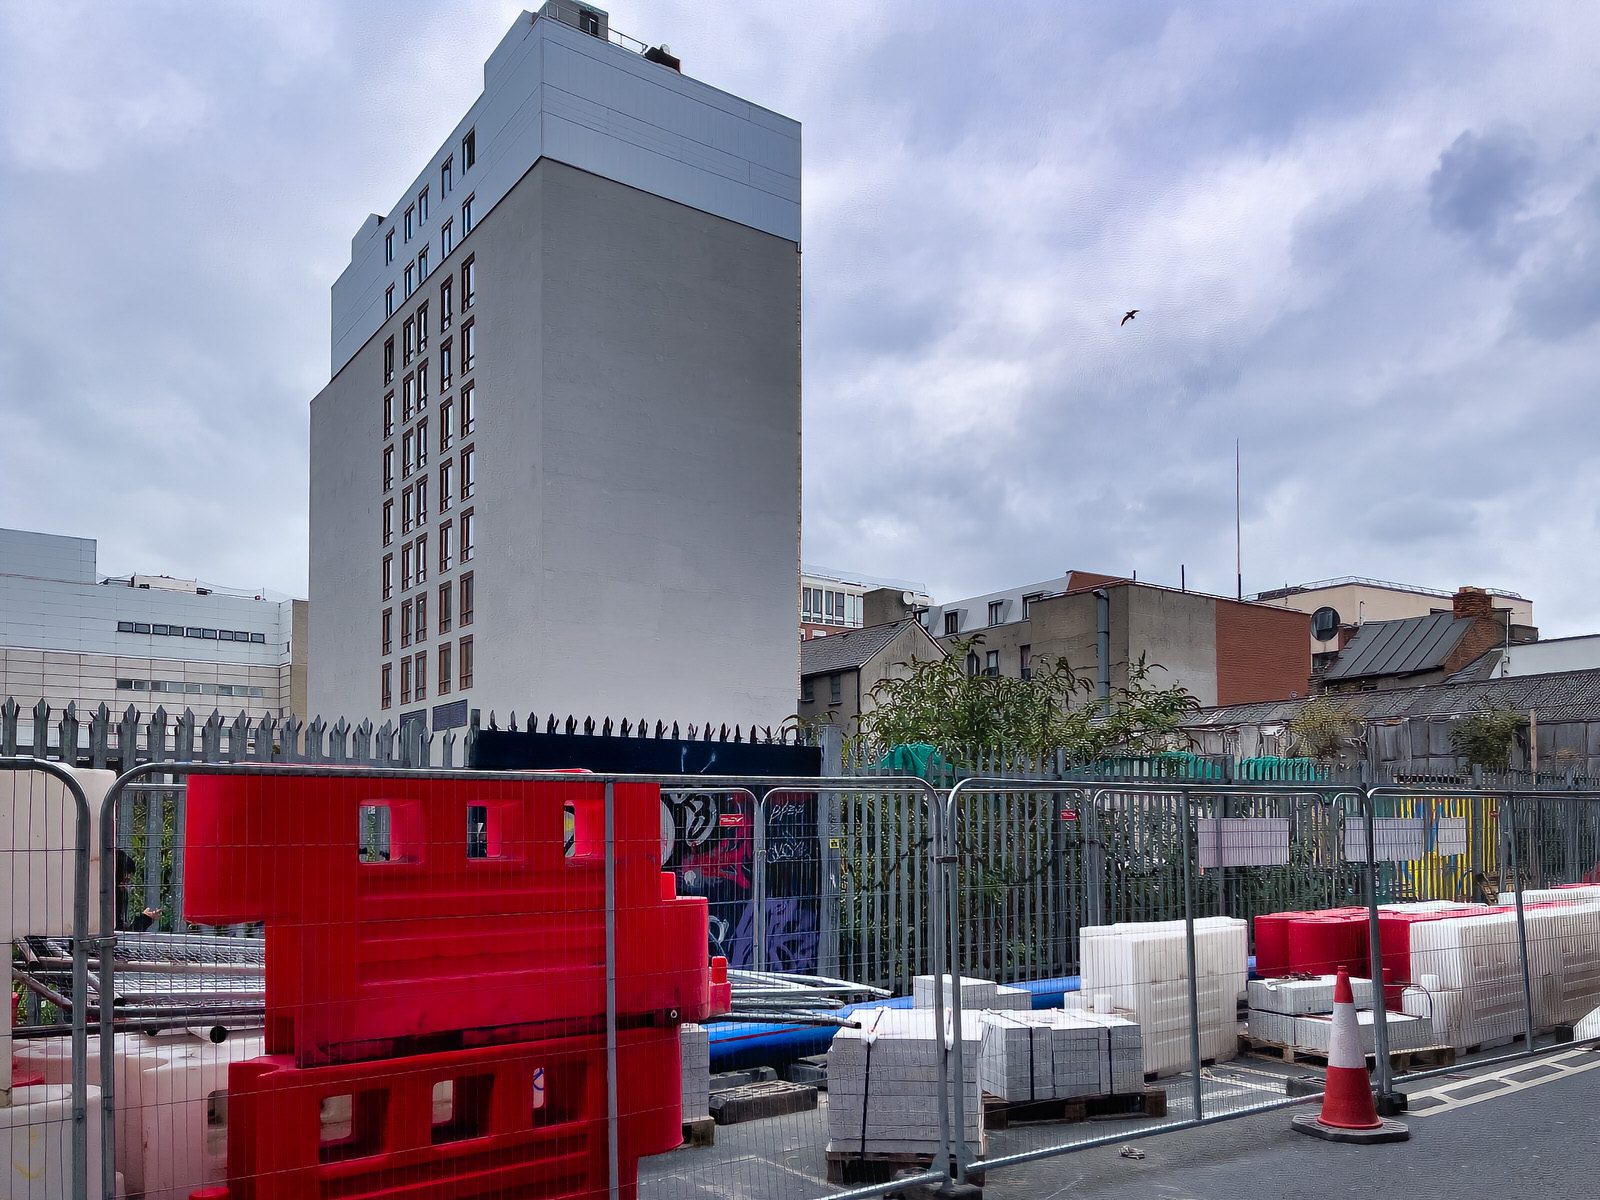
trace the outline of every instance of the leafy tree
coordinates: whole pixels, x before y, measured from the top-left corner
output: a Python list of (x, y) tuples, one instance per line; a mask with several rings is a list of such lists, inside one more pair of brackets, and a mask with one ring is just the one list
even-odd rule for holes
[(1512, 751), (1518, 737), (1528, 726), (1528, 719), (1524, 714), (1485, 702), (1480, 711), (1456, 722), (1450, 733), (1451, 746), (1464, 758), (1469, 766), (1478, 766), (1486, 770), (1501, 771), (1509, 769)]
[(957, 767), (970, 766), (973, 753), (996, 749), (1037, 762), (1062, 751), (1070, 764), (1087, 763), (1109, 753), (1142, 753), (1167, 748), (1199, 703), (1182, 685), (1158, 686), (1150, 679), (1155, 668), (1142, 658), (1128, 667), (1126, 685), (1114, 688), (1105, 704), (1094, 700), (1095, 683), (1074, 671), (1065, 657), (1035, 657), (1030, 679), (970, 673), (965, 663), (983, 639), (981, 635), (954, 642), (948, 656), (908, 665), (902, 677), (882, 680), (871, 689), (872, 705), (859, 717), (856, 742), (871, 751), (909, 743), (932, 743)]
[(1324, 695), (1309, 699), (1296, 717), (1289, 722), (1288, 729), (1291, 736), (1290, 754), (1325, 761), (1338, 758), (1342, 752), (1359, 734), (1360, 724), (1350, 711), (1328, 696)]

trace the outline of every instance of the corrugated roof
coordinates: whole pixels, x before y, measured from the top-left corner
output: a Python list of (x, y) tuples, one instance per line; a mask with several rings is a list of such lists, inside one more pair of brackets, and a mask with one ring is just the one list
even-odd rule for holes
[(909, 625), (919, 625), (917, 618), (907, 618), (900, 621), (865, 627), (805, 640), (801, 644), (801, 677), (858, 669), (864, 665)]
[(1325, 678), (1331, 680), (1411, 674), (1422, 671), (1440, 669), (1473, 622), (1471, 618), (1458, 618), (1447, 611), (1422, 617), (1368, 623), (1361, 626), (1326, 673)]
[[(1409, 717), (1439, 717), (1470, 714), (1487, 704), (1524, 712), (1537, 709), (1541, 720), (1562, 721), (1600, 719), (1600, 668), (1542, 675), (1435, 684), (1412, 688), (1338, 694), (1330, 698), (1357, 719), (1370, 722)], [(1294, 719), (1308, 701), (1300, 699), (1225, 706), (1203, 711), (1187, 724), (1197, 727), (1279, 724)]]

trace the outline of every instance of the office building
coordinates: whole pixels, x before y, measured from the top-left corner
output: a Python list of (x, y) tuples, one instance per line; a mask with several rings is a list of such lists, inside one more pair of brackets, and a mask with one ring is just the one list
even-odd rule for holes
[(230, 589), (162, 576), (138, 575), (111, 577), (98, 573), (96, 540), (0, 528), (0, 699), (10, 695), (25, 712), (44, 699), (56, 715), (73, 702), (83, 717), (103, 703), (118, 714), (131, 705), (146, 714), (163, 705), (173, 716), (187, 708), (203, 715), (281, 716), (306, 713), (306, 603), (247, 589)]
[(802, 641), (866, 626), (865, 598), (869, 593), (880, 590), (902, 593), (901, 603), (913, 607), (926, 607), (930, 602), (923, 584), (883, 579), (804, 564), (801, 578), (800, 636)]
[(447, 729), (510, 710), (772, 724), (792, 711), (799, 661), (794, 619), (799, 562), (800, 132), (798, 123), (684, 75), (672, 54), (615, 35), (604, 11), (559, 0), (518, 18), (485, 64), (483, 93), (386, 214), (370, 216), (353, 237), (350, 264), (332, 288), (332, 378), (311, 409), (311, 693), (320, 711)]

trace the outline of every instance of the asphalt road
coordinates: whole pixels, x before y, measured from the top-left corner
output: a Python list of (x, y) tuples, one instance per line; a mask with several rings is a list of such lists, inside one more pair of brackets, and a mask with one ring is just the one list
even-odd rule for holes
[(1392, 1200), (1474, 1196), (1510, 1200), (1587, 1200), (1600, 1194), (1600, 1140), (1595, 1137), (1600, 1082), (1600, 1054), (1588, 1050), (1559, 1058), (1559, 1069), (1530, 1075), (1531, 1064), (1509, 1067), (1482, 1075), (1436, 1080), (1411, 1088), (1413, 1103), (1426, 1102), (1405, 1119), (1413, 1134), (1408, 1143), (1362, 1147), (1327, 1143), (1290, 1131), (1290, 1111), (1136, 1141), (1146, 1158), (1123, 1159), (1115, 1145), (998, 1171), (987, 1179), (986, 1200), (1050, 1200), (1054, 1197), (1102, 1200), (1245, 1200), (1258, 1197), (1286, 1200), (1341, 1200), (1372, 1197)]

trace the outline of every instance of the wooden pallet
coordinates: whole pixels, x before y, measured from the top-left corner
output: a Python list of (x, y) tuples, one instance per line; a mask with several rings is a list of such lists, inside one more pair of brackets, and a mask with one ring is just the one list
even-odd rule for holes
[[(1152, 1071), (1144, 1073), (1144, 1079), (1145, 1083), (1150, 1084), (1157, 1082), (1159, 1078), (1168, 1077), (1178, 1072), (1168, 1072), (1166, 1076), (1162, 1076), (1157, 1072)], [(1216, 1057), (1203, 1058), (1201, 1064), (1203, 1069), (1208, 1069), (1216, 1066), (1217, 1062)]]
[(985, 1129), (1002, 1130), (1013, 1124), (1048, 1122), (1069, 1123), (1100, 1119), (1161, 1118), (1167, 1114), (1167, 1092), (1161, 1088), (1148, 1088), (1138, 1093), (1081, 1098), (1007, 1102), (985, 1093), (983, 1098)]
[[(1241, 1052), (1297, 1065), (1306, 1065), (1327, 1069), (1328, 1054), (1241, 1034), (1240, 1039)], [(1391, 1071), (1403, 1073), (1415, 1069), (1427, 1069), (1453, 1066), (1456, 1061), (1456, 1051), (1448, 1045), (1390, 1051), (1389, 1057)], [(1369, 1070), (1376, 1066), (1376, 1054), (1369, 1053), (1364, 1056)]]
[[(931, 1154), (836, 1151), (825, 1151), (827, 1182), (834, 1186), (863, 1186), (888, 1183), (903, 1171), (928, 1171), (934, 1161)], [(968, 1169), (968, 1180), (980, 1188), (984, 1185), (984, 1173), (977, 1165)]]
[(692, 1148), (701, 1148), (713, 1146), (715, 1142), (716, 1123), (714, 1117), (707, 1116), (685, 1120), (682, 1125), (683, 1135), (683, 1145)]

